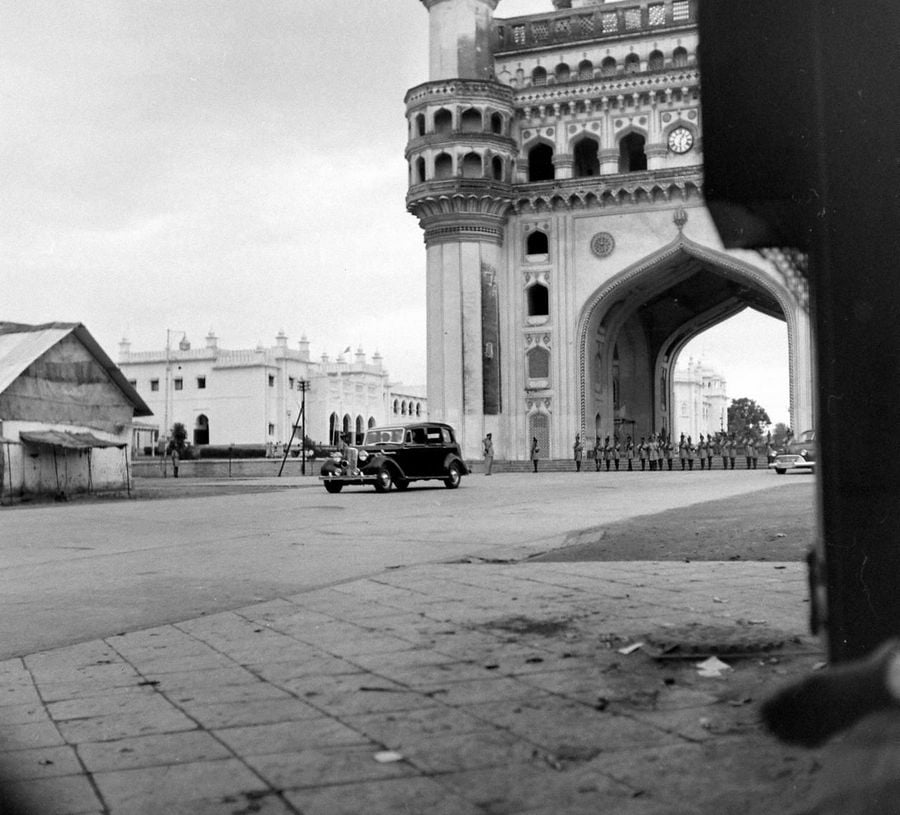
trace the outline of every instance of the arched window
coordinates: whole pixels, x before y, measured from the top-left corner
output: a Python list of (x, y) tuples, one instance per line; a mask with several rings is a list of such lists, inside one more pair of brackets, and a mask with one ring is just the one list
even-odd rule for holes
[(503, 160), (498, 156), (494, 156), (491, 161), (491, 169), (494, 180), (503, 181)]
[(535, 230), (529, 234), (526, 240), (526, 255), (545, 255), (549, 253), (549, 242), (546, 233), (540, 230)]
[(530, 150), (528, 156), (528, 177), (530, 182), (549, 180), (555, 179), (555, 169), (553, 163), (553, 147), (544, 143), (539, 143)]
[(376, 421), (374, 417), (370, 416), (367, 422), (367, 428), (371, 428), (375, 426), (376, 425)]
[(560, 63), (555, 70), (555, 78), (558, 83), (561, 83), (570, 81), (571, 72), (569, 66), (564, 63)]
[(419, 184), (424, 183), (426, 179), (426, 167), (424, 158), (420, 157), (415, 161), (414, 183)]
[(483, 177), (483, 165), (481, 156), (473, 152), (465, 155), (462, 162), (462, 176), (466, 178), (479, 178)]
[(578, 70), (578, 76), (579, 80), (589, 80), (593, 78), (593, 63), (589, 60), (584, 60), (579, 63)]
[(351, 424), (352, 420), (349, 414), (345, 414), (342, 421), (342, 429), (343, 433), (348, 434), (351, 432)]
[(645, 152), (645, 137), (635, 132), (631, 132), (620, 140), (619, 172), (630, 172), (643, 171), (647, 169), (647, 158)]
[(659, 71), (664, 69), (664, 56), (662, 52), (658, 50), (655, 50), (650, 53), (648, 60), (648, 70), (653, 71)]
[(392, 409), (394, 414), (399, 414), (399, 400), (395, 399), (393, 403)]
[(415, 414), (417, 417), (421, 416), (421, 403), (417, 402), (415, 408)]
[(640, 71), (640, 59), (638, 55), (634, 53), (631, 53), (626, 56), (624, 64), (624, 70), (626, 74), (636, 73)]
[(608, 77), (615, 76), (617, 69), (617, 61), (611, 56), (604, 59), (601, 64), (601, 77)]
[(415, 131), (417, 136), (425, 136), (425, 118), (424, 114), (416, 114), (415, 121)]
[(434, 133), (441, 135), (449, 135), (452, 131), (452, 115), (449, 110), (442, 108), (435, 113), (434, 118)]
[(501, 135), (503, 131), (503, 117), (498, 113), (494, 113), (491, 117), (491, 130), (493, 134)]
[(193, 443), (196, 445), (205, 445), (209, 444), (209, 423), (208, 418), (205, 414), (200, 414), (196, 417), (193, 435)]
[(688, 51), (683, 47), (677, 47), (673, 52), (673, 67), (686, 67), (688, 63)]
[(532, 85), (547, 85), (547, 70), (539, 66), (532, 71)]
[(528, 315), (530, 317), (545, 317), (549, 315), (549, 291), (547, 286), (541, 283), (537, 283), (528, 287), (526, 291)]
[(574, 150), (574, 177), (588, 177), (600, 175), (599, 148), (598, 142), (589, 137), (585, 137), (576, 143)]
[(355, 422), (355, 432), (356, 434), (355, 443), (361, 443), (364, 432), (364, 420), (362, 416), (358, 415)]
[(401, 403), (401, 415), (407, 415), (407, 403), (404, 399)]
[(480, 111), (474, 108), (470, 108), (462, 113), (461, 117), (460, 128), (463, 133), (475, 133), (482, 132), (483, 128), (482, 121), (482, 115)]
[(529, 351), (526, 356), (527, 362), (527, 371), (529, 379), (549, 379), (549, 365), (550, 355), (548, 349), (538, 346)]
[(446, 153), (440, 153), (435, 159), (435, 166), (434, 177), (439, 180), (452, 178), (453, 174), (453, 168), (452, 157)]

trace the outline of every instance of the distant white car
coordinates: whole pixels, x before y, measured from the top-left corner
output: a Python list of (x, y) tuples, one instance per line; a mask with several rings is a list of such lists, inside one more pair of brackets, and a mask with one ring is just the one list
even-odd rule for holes
[(798, 438), (789, 442), (785, 450), (776, 456), (774, 462), (768, 466), (780, 475), (785, 474), (790, 469), (796, 469), (814, 472), (817, 456), (817, 446), (815, 430), (806, 430)]

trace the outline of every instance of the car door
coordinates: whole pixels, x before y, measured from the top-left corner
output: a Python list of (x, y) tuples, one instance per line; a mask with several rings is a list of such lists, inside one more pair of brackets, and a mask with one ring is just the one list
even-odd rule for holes
[(416, 478), (427, 475), (427, 457), (428, 449), (426, 443), (425, 427), (413, 427), (407, 429), (405, 433), (403, 448), (398, 454), (398, 462), (407, 477)]

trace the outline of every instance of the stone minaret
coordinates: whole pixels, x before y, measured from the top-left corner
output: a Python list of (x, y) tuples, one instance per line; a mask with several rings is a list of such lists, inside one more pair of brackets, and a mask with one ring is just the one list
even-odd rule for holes
[(427, 331), (429, 415), (455, 426), (466, 456), (480, 457), (480, 441), (487, 429), (497, 432), (496, 417), (501, 413), (499, 308), (503, 298), (498, 277), (517, 148), (511, 136), (513, 90), (493, 80), (493, 57), (491, 47), (492, 14), (499, 0), (422, 0), (430, 14), (430, 80), (406, 93), (409, 140), (406, 152), (409, 168), (408, 210), (419, 218), (427, 249), (426, 291), (429, 319)]

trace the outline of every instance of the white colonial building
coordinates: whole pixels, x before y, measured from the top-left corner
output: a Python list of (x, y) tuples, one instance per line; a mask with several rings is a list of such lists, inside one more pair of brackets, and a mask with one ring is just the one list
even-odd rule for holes
[(749, 307), (782, 320), (788, 338), (791, 422), (797, 427), (812, 427), (813, 401), (810, 322), (806, 284), (796, 257), (787, 251), (726, 250), (705, 205), (703, 193), (703, 131), (696, 0), (548, 0), (545, 13), (495, 20), (499, 0), (421, 0), (431, 18), (428, 80), (407, 92), (408, 208), (424, 229), (427, 312), (428, 393), (430, 416), (457, 426), (466, 456), (478, 457), (485, 432), (491, 432), (500, 458), (526, 458), (532, 436), (549, 457), (568, 457), (576, 432), (586, 439), (630, 432), (638, 436), (677, 429), (673, 376), (680, 352), (697, 335)]
[(685, 365), (680, 364), (676, 366), (672, 383), (673, 395), (673, 435), (676, 440), (683, 434), (697, 441), (700, 435), (707, 436), (726, 431), (728, 427), (727, 411), (728, 407), (727, 382), (722, 374), (706, 362), (690, 358)]
[(427, 400), (418, 389), (392, 384), (379, 352), (369, 359), (361, 348), (348, 357), (349, 349), (332, 361), (326, 354), (316, 361), (310, 359), (310, 344), (304, 336), (292, 349), (283, 330), (277, 336), (274, 346), (245, 349), (221, 349), (216, 336), (210, 331), (203, 346), (195, 349), (184, 335), (175, 346), (151, 351), (132, 351), (127, 339), (119, 345), (119, 367), (153, 412), (163, 436), (176, 422), (185, 425), (190, 443), (219, 445), (242, 444), (277, 445), (289, 442), (304, 408), (306, 436), (319, 443), (334, 443), (341, 432), (362, 433), (366, 428), (392, 421), (410, 421), (427, 416)]

